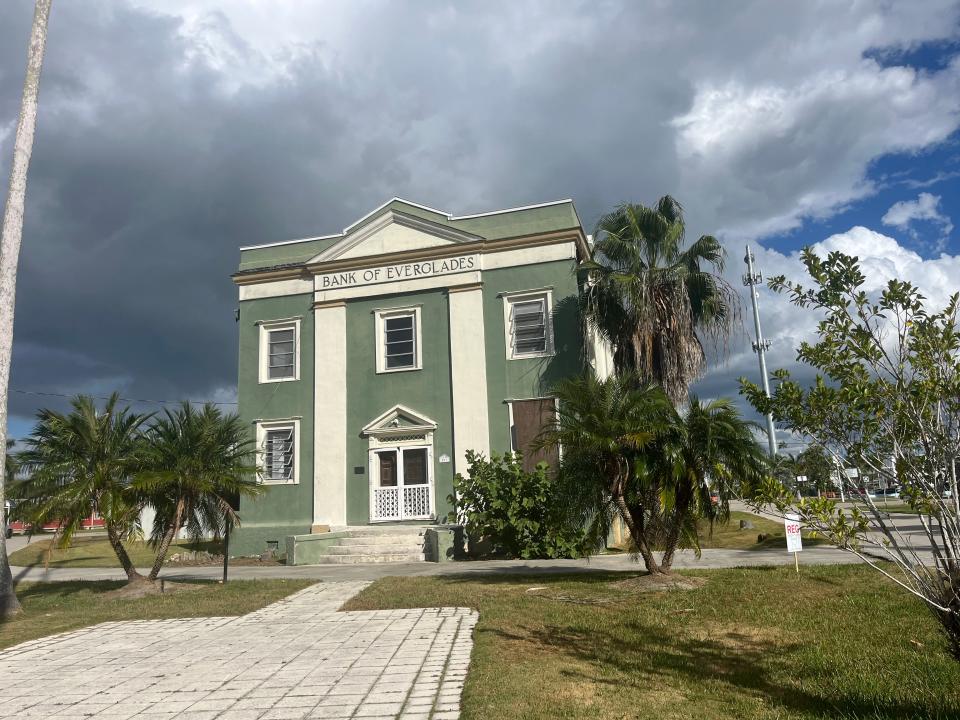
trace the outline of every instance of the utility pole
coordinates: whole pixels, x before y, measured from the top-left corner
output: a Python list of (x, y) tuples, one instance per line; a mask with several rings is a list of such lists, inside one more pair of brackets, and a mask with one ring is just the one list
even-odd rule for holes
[[(762, 273), (754, 271), (753, 261), (754, 257), (748, 246), (744, 260), (747, 266), (747, 272), (743, 277), (743, 282), (745, 286), (749, 287), (751, 299), (756, 337), (756, 341), (752, 343), (753, 350), (757, 353), (758, 357), (765, 395), (770, 398), (770, 390), (765, 358), (765, 353), (770, 347), (770, 342), (764, 340), (762, 334), (758, 306), (756, 286), (763, 283)], [(766, 416), (768, 435), (769, 450), (771, 457), (776, 457), (778, 450), (775, 429), (772, 414), (768, 412)]]

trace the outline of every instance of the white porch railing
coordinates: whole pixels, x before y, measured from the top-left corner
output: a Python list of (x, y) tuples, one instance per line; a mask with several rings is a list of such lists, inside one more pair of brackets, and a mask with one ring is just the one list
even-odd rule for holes
[(377, 487), (373, 489), (374, 496), (372, 506), (373, 521), (416, 519), (430, 519), (433, 514), (433, 498), (432, 485), (417, 485), (398, 487)]

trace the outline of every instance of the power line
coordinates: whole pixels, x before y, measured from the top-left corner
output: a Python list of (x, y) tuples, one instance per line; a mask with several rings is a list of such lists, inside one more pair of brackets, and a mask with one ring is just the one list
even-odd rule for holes
[[(12, 389), (9, 391), (20, 394), (34, 396), (42, 396), (57, 397), (70, 399), (76, 396), (60, 393)], [(183, 400), (162, 400), (119, 397), (118, 399), (127, 402), (149, 403), (156, 404), (173, 404), (177, 405), (182, 404)], [(238, 402), (223, 402), (204, 400), (187, 400), (191, 404), (206, 404), (236, 406)], [(108, 400), (110, 397), (104, 396), (89, 395), (93, 398), (101, 400)]]

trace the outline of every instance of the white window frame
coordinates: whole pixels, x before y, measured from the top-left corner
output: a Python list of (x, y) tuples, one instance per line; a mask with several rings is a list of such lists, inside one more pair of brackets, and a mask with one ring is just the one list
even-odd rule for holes
[[(421, 306), (416, 306), (399, 308), (379, 309), (374, 311), (375, 317), (376, 352), (376, 371), (379, 374), (414, 371), (422, 370), (422, 337)], [(386, 368), (385, 325), (385, 319), (412, 315), (414, 324), (414, 365), (409, 367), (391, 368)]]
[[(258, 475), (258, 483), (266, 485), (299, 485), (300, 457), (301, 452), (300, 437), (300, 419), (293, 419), (257, 421), (256, 426), (256, 440)], [(264, 471), (266, 433), (271, 430), (281, 430), (293, 428), (293, 470), (291, 480), (275, 480), (266, 477)]]
[[(300, 367), (301, 345), (300, 318), (268, 321), (259, 323), (259, 384), (296, 381), (300, 380)], [(289, 330), (294, 330), (294, 373), (292, 377), (274, 378), (269, 378), (269, 334), (274, 331)]]
[[(528, 291), (521, 291), (503, 294), (504, 333), (507, 359), (511, 360), (550, 357), (555, 354), (553, 331), (553, 309), (552, 290), (547, 289)], [(514, 303), (540, 299), (544, 300), (545, 344), (544, 350), (540, 352), (518, 353), (514, 351), (511, 313)]]

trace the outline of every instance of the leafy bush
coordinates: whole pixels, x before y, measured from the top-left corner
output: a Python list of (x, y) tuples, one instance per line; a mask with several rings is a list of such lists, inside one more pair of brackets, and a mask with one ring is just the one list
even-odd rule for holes
[(468, 537), (490, 541), (494, 554), (527, 559), (577, 557), (581, 532), (564, 526), (554, 509), (562, 507), (562, 498), (556, 498), (557, 488), (549, 476), (546, 463), (540, 463), (534, 472), (524, 471), (520, 454), (507, 453), (503, 454), (492, 453), (489, 461), (481, 454), (467, 450), (469, 468), (467, 478), (458, 473), (454, 480), (454, 495), (447, 499), (456, 508), (450, 517), (451, 521), (462, 524)]

